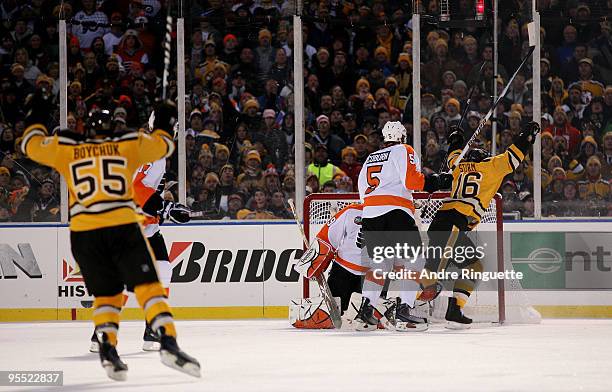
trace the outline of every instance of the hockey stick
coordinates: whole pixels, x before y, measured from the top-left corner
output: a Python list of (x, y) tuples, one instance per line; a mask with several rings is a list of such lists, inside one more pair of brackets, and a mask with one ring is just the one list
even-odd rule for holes
[[(476, 84), (471, 87), (468, 97), (467, 101), (459, 122), (456, 126), (460, 128), (465, 119), (472, 101), (473, 95), (475, 90)], [(421, 217), (429, 210), (432, 196), (432, 194), (430, 194), (420, 214), (415, 214), (416, 219), (418, 227), (422, 226)], [(478, 74), (482, 74), (481, 73), (484, 68), (485, 62), (484, 60), (479, 69)], [(442, 164), (438, 170), (438, 174), (442, 173), (444, 168), (445, 164)], [(420, 237), (423, 239), (423, 236)]]
[[(340, 329), (342, 325), (341, 313), (333, 296), (326, 280), (322, 273), (315, 277), (315, 279), (318, 284), (323, 297), (328, 306), (332, 323), (335, 329)], [(298, 217), (293, 199), (288, 199), (288, 203), (293, 214), (296, 223), (300, 230), (305, 247), (308, 248), (309, 244), (303, 227)]]
[(507, 84), (484, 118), (482, 119), (474, 133), (470, 138), (456, 160), (453, 163), (452, 167), (449, 168), (451, 173), (458, 165), (462, 160), (469, 149), (471, 145), (482, 130), (487, 121), (488, 121), (495, 111), (498, 105), (507, 93), (513, 81), (522, 68), (535, 50), (535, 46), (531, 46), (528, 53), (525, 57), (520, 64), (517, 69), (509, 80)]
[[(474, 84), (471, 88), (465, 107), (459, 122), (456, 127), (461, 127), (462, 124), (468, 112), (469, 108), (471, 104), (471, 101), (473, 97), (473, 94), (475, 90), (476, 84)], [(478, 74), (480, 75), (482, 72), (486, 63), (484, 60), (483, 62), (479, 69)]]

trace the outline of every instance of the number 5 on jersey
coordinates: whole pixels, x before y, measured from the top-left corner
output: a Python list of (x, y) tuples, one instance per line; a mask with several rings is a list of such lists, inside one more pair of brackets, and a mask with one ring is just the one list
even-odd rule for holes
[(74, 162), (70, 164), (71, 175), (76, 197), (81, 202), (90, 198), (100, 191), (110, 196), (120, 197), (125, 195), (127, 188), (127, 181), (124, 174), (127, 164), (126, 158), (120, 157), (115, 157), (113, 158), (100, 158), (100, 165), (93, 159), (87, 159)]
[(374, 191), (380, 184), (380, 179), (375, 175), (382, 171), (383, 165), (375, 165), (371, 166), (367, 166), (367, 182), (369, 186), (368, 187), (365, 192), (366, 195)]

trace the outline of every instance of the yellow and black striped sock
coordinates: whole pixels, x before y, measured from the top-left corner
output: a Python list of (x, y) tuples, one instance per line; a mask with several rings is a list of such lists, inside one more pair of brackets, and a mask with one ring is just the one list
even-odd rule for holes
[(97, 332), (103, 332), (107, 334), (110, 344), (114, 346), (117, 345), (117, 335), (119, 326), (120, 314), (123, 303), (123, 294), (120, 293), (114, 296), (95, 297), (94, 306), (93, 319), (95, 326)]
[(176, 337), (176, 332), (170, 307), (167, 302), (166, 291), (159, 282), (141, 284), (135, 287), (134, 292), (140, 305), (144, 311), (146, 321), (151, 327), (153, 331), (157, 332), (160, 327), (164, 327), (165, 334), (171, 336)]
[[(453, 295), (456, 299), (459, 307), (463, 308), (466, 304), (477, 283), (475, 280), (467, 279), (457, 279), (454, 284)], [(480, 261), (477, 261), (465, 267), (464, 269), (470, 271), (481, 272), (483, 271), (483, 267)]]

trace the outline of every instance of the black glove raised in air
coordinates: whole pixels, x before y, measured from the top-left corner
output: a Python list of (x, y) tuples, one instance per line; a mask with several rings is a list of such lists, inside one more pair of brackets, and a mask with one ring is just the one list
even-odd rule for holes
[(454, 125), (449, 128), (448, 133), (448, 138), (447, 138), (449, 146), (448, 151), (449, 153), (458, 149), (462, 149), (465, 143), (465, 134), (464, 130), (460, 127)]
[(536, 136), (540, 131), (540, 125), (536, 122), (532, 121), (527, 124), (519, 134), (515, 137), (514, 143), (524, 154), (528, 154), (529, 146), (535, 142)]

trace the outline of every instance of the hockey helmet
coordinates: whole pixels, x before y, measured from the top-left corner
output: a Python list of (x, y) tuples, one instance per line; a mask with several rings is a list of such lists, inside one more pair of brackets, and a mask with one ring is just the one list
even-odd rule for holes
[(490, 153), (488, 151), (478, 148), (474, 148), (467, 152), (466, 159), (464, 159), (468, 162), (473, 162), (477, 163), (481, 162), (487, 158), (490, 157)]
[(397, 121), (388, 121), (384, 126), (382, 130), (383, 140), (385, 142), (392, 142), (405, 143), (407, 135), (406, 129), (401, 122)]
[(90, 137), (101, 136), (107, 136), (113, 133), (114, 129), (112, 117), (111, 112), (107, 109), (102, 109), (100, 110), (95, 110), (90, 112), (88, 119), (89, 135)]

